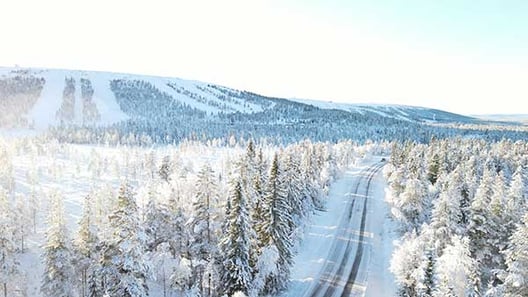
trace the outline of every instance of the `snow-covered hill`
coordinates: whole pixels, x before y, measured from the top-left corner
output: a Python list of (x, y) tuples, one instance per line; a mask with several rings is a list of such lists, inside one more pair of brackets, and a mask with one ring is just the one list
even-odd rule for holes
[[(0, 68), (1, 92), (0, 100), (8, 113), (12, 112), (21, 117), (17, 122), (26, 122), (37, 129), (43, 129), (61, 124), (72, 124), (77, 125), (98, 124), (107, 125), (129, 119), (130, 115), (123, 111), (123, 104), (116, 96), (116, 82), (136, 83), (131, 91), (141, 92), (146, 88), (153, 92), (142, 97), (162, 95), (171, 99), (175, 104), (179, 104), (211, 114), (241, 112), (246, 113), (258, 112), (273, 104), (258, 104), (240, 97), (241, 92), (200, 82), (171, 78), (88, 71), (37, 69)], [(21, 100), (30, 101), (22, 112), (15, 107)], [(87, 116), (87, 110), (92, 104), (95, 116)], [(33, 91), (38, 94), (37, 98), (30, 98), (28, 91)], [(29, 78), (37, 78), (34, 82)], [(4, 123), (9, 125), (14, 123)]]
[[(308, 138), (317, 141), (337, 141), (343, 139), (350, 139), (361, 142), (368, 140), (413, 140), (426, 143), (432, 137), (447, 137), (455, 135), (467, 135), (498, 139), (503, 137), (502, 132), (489, 132), (487, 127), (481, 133), (466, 124), (482, 124), (482, 120), (429, 108), (394, 105), (345, 104), (307, 100), (274, 98), (202, 82), (173, 78), (102, 72), (66, 70), (8, 68), (0, 68), (0, 130), (18, 131), (23, 128), (38, 132), (46, 130), (62, 141), (88, 143), (110, 142), (119, 143), (168, 143), (190, 138), (209, 139), (231, 137), (267, 138), (274, 142), (288, 143)], [(523, 138), (524, 134), (511, 137)]]
[(335, 109), (347, 111), (353, 113), (361, 113), (359, 114), (372, 113), (377, 114), (381, 116), (411, 122), (454, 122), (463, 123), (474, 122), (476, 119), (472, 117), (453, 113), (441, 110), (423, 107), (401, 105), (381, 104), (358, 104), (342, 103), (303, 99), (289, 99), (294, 101), (315, 106), (322, 109)]
[[(154, 98), (151, 103), (157, 105), (168, 105), (173, 104), (203, 112), (210, 115), (237, 113), (249, 114), (263, 111), (274, 107), (277, 99), (258, 96), (248, 96), (250, 93), (201, 82), (172, 78), (88, 71), (37, 69), (0, 68), (1, 92), (0, 98), (7, 113), (15, 113), (12, 117), (17, 118), (16, 124), (26, 123), (38, 130), (61, 124), (86, 125), (92, 124), (110, 125), (139, 115), (137, 111), (127, 110), (126, 100), (139, 94), (142, 100)], [(474, 119), (437, 110), (418, 107), (387, 105), (344, 104), (305, 100), (293, 100), (300, 103), (311, 105), (321, 109), (336, 109), (358, 114), (376, 114), (383, 117), (415, 122), (432, 121), (468, 122)], [(30, 101), (22, 111), (18, 107), (21, 100)], [(5, 121), (4, 126), (14, 123)], [(37, 80), (28, 80), (33, 77)]]

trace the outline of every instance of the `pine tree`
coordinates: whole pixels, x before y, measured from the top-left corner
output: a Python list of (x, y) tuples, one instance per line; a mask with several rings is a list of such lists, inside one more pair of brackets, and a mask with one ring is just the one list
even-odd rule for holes
[(438, 258), (436, 270), (437, 272), (437, 286), (432, 296), (438, 297), (453, 296), (478, 296), (478, 282), (477, 266), (475, 260), (471, 257), (469, 247), (469, 239), (457, 236), (453, 236), (452, 243), (445, 248), (442, 256)]
[(2, 286), (3, 296), (8, 297), (8, 283), (12, 281), (12, 277), (18, 271), (18, 263), (15, 258), (15, 253), (16, 249), (13, 237), (13, 232), (12, 211), (8, 199), (7, 192), (0, 185), (0, 214), (2, 214), (0, 217), (0, 283)]
[(504, 269), (505, 267), (504, 258), (502, 253), (508, 242), (511, 232), (507, 228), (510, 222), (508, 215), (504, 210), (506, 195), (506, 182), (502, 172), (497, 175), (493, 184), (493, 192), (489, 206), (490, 210), (490, 218), (489, 216), (491, 234), (490, 232), (488, 242), (491, 251), (490, 264), (490, 269)]
[(405, 189), (397, 201), (396, 205), (402, 217), (403, 222), (407, 227), (408, 230), (414, 229), (418, 229), (421, 224), (426, 220), (426, 211), (428, 207), (428, 198), (425, 186), (419, 178), (409, 178), (406, 183)]
[(98, 255), (96, 253), (96, 248), (98, 244), (98, 239), (96, 227), (93, 220), (91, 195), (87, 195), (84, 200), (83, 213), (79, 223), (79, 228), (77, 232), (77, 235), (74, 241), (74, 249), (76, 269), (80, 278), (80, 293), (81, 297), (90, 296), (88, 295), (89, 289), (89, 278), (95, 265), (94, 265)]
[(318, 169), (314, 167), (313, 155), (313, 151), (312, 144), (308, 141), (306, 141), (304, 151), (302, 155), (301, 162), (301, 178), (304, 183), (304, 194), (307, 198), (308, 207), (311, 211), (316, 210), (324, 210), (324, 201), (322, 200), (323, 196), (321, 189), (318, 184)]
[(476, 192), (475, 197), (470, 207), (471, 213), (470, 223), (468, 227), (468, 233), (470, 240), (470, 247), (473, 256), (481, 266), (481, 268), (486, 275), (489, 274), (489, 270), (491, 262), (492, 252), (489, 240), (493, 235), (491, 215), (489, 207), (493, 193), (492, 185), (494, 180), (494, 174), (489, 170), (485, 170), (479, 186)]
[(427, 279), (423, 277), (429, 265), (423, 265), (424, 259), (424, 255), (427, 250), (424, 239), (417, 236), (415, 230), (412, 231), (407, 233), (401, 238), (399, 245), (395, 249), (392, 255), (390, 263), (390, 271), (394, 274), (396, 282), (399, 286), (400, 296), (418, 296), (418, 291), (426, 289), (426, 285), (423, 281)]
[(12, 193), (15, 184), (13, 174), (13, 167), (12, 158), (7, 149), (7, 148), (0, 144), (0, 164), (3, 164), (0, 167), (0, 186), (4, 188), (8, 193)]
[(64, 216), (64, 210), (62, 198), (59, 194), (56, 193), (52, 194), (52, 201), (50, 213), (48, 220), (48, 229), (46, 233), (46, 243), (44, 247), (44, 253), (45, 269), (42, 282), (41, 291), (44, 296), (55, 297), (68, 297), (75, 296), (75, 291), (73, 285), (74, 270), (72, 264), (72, 258), (70, 242)]
[(434, 273), (435, 257), (432, 251), (429, 250), (424, 253), (426, 253), (424, 262), (425, 266), (423, 270), (424, 271), (422, 279), (418, 287), (421, 297), (431, 297), (433, 293), (434, 285), (434, 279), (435, 275)]
[(440, 168), (440, 158), (438, 154), (436, 153), (435, 152), (429, 162), (427, 177), (431, 184), (434, 185), (438, 179)]
[(265, 293), (270, 294), (276, 294), (286, 288), (289, 278), (291, 265), (293, 264), (292, 242), (291, 237), (293, 222), (291, 214), (291, 207), (287, 199), (287, 193), (280, 168), (278, 159), (278, 155), (275, 155), (271, 166), (264, 198), (266, 214), (264, 224), (261, 229), (263, 233), (259, 236), (263, 239), (261, 246), (275, 246), (279, 253), (278, 268), (278, 272), (268, 277), (265, 288)]
[(290, 208), (292, 211), (292, 219), (295, 223), (296, 226), (300, 226), (303, 221), (308, 214), (309, 210), (307, 205), (306, 205), (304, 193), (305, 192), (303, 182), (301, 179), (299, 159), (298, 161), (292, 153), (286, 155), (284, 164), (285, 164), (283, 171), (284, 175), (283, 179), (286, 187), (287, 197), (287, 201), (289, 202)]
[(148, 296), (148, 287), (146, 282), (148, 270), (148, 266), (144, 258), (145, 244), (145, 234), (139, 220), (138, 211), (134, 197), (127, 183), (123, 183), (120, 188), (117, 200), (117, 206), (109, 218), (109, 227), (112, 235), (104, 245), (101, 263), (101, 271), (104, 281), (104, 291), (111, 296), (138, 297)]
[(166, 156), (162, 159), (162, 163), (158, 171), (158, 173), (161, 179), (168, 183), (171, 179), (172, 169), (172, 164), (170, 158), (170, 156)]
[(186, 249), (188, 240), (188, 236), (185, 224), (188, 219), (183, 210), (176, 195), (173, 191), (170, 196), (166, 206), (167, 210), (167, 228), (166, 233), (167, 241), (169, 245), (169, 249), (174, 259), (175, 259), (179, 256), (187, 253)]
[[(213, 171), (209, 165), (205, 165), (198, 174), (198, 180), (196, 184), (197, 193), (193, 204), (194, 214), (190, 221), (189, 225), (191, 232), (191, 237), (190, 248), (191, 254), (197, 262), (193, 269), (195, 269), (196, 281), (200, 290), (205, 297), (211, 295), (213, 266), (211, 266), (217, 254), (216, 248), (217, 244), (217, 236), (215, 230), (218, 230), (215, 225), (217, 215), (215, 210), (218, 203), (216, 184)], [(204, 291), (204, 281), (208, 291)]]
[(440, 254), (446, 245), (450, 243), (452, 235), (461, 234), (463, 229), (459, 225), (462, 216), (460, 208), (459, 196), (456, 194), (455, 190), (451, 188), (452, 184), (449, 184), (448, 188), (441, 191), (439, 198), (434, 201), (434, 206), (432, 212), (431, 224), (430, 225), (435, 234), (435, 247), (439, 254)]
[(522, 220), (521, 224), (518, 225), (517, 229), (512, 235), (509, 248), (505, 252), (507, 271), (507, 276), (504, 285), (507, 297), (528, 296), (528, 212), (526, 212)]
[(262, 150), (260, 150), (257, 159), (255, 169), (255, 174), (253, 182), (253, 186), (255, 194), (254, 200), (254, 204), (251, 210), (251, 218), (253, 227), (255, 231), (256, 237), (255, 239), (256, 243), (254, 245), (257, 252), (257, 256), (259, 255), (263, 246), (265, 239), (264, 240), (265, 233), (264, 231), (266, 214), (267, 210), (265, 208), (266, 206), (264, 202), (264, 194), (266, 183), (266, 166), (263, 155)]
[(31, 229), (28, 224), (31, 220), (30, 216), (31, 216), (29, 207), (27, 202), (25, 196), (16, 193), (15, 198), (13, 212), (14, 210), (14, 220), (13, 222), (15, 239), (19, 244), (19, 250), (23, 253), (25, 249), (25, 245), (26, 239)]
[(249, 262), (250, 252), (250, 236), (251, 228), (249, 220), (249, 216), (245, 198), (243, 196), (239, 178), (231, 180), (230, 195), (229, 193), (230, 208), (228, 212), (225, 237), (221, 240), (221, 249), (224, 256), (222, 281), (224, 294), (230, 296), (237, 291), (248, 293), (250, 289), (252, 270)]
[(506, 199), (506, 203), (504, 211), (505, 214), (508, 215), (510, 220), (508, 224), (508, 229), (509, 231), (514, 229), (514, 224), (520, 221), (523, 215), (526, 210), (526, 200), (528, 197), (527, 193), (524, 179), (523, 174), (523, 170), (522, 166), (518, 166), (518, 167), (514, 174), (509, 188), (507, 194)]

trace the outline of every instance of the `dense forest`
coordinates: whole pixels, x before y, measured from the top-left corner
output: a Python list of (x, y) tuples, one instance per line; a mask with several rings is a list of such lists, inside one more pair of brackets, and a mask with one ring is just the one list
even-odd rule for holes
[(393, 145), (389, 166), (385, 166), (385, 174), (390, 185), (391, 195), (388, 201), (392, 208), (392, 215), (400, 224), (402, 236), (400, 244), (394, 252), (391, 266), (401, 290), (401, 296), (528, 296), (527, 275), (527, 233), (528, 214), (527, 210), (528, 186), (527, 174), (528, 158), (526, 154), (528, 147), (526, 141), (503, 140), (499, 142), (489, 142), (479, 139), (471, 140), (459, 138), (434, 140), (427, 144), (408, 142)]

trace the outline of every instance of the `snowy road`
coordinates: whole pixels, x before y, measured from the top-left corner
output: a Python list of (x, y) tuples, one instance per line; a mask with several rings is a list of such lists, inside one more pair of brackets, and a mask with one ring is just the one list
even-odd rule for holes
[(331, 187), (327, 211), (314, 219), (314, 223), (310, 226), (302, 246), (295, 260), (296, 264), (292, 272), (292, 279), (290, 290), (284, 295), (289, 297), (306, 296), (319, 296), (323, 297), (338, 296), (394, 296), (393, 281), (388, 269), (388, 262), (392, 247), (391, 225), (386, 217), (388, 210), (384, 202), (384, 190), (385, 184), (380, 173), (384, 163), (380, 162), (373, 162), (366, 166), (347, 173)]

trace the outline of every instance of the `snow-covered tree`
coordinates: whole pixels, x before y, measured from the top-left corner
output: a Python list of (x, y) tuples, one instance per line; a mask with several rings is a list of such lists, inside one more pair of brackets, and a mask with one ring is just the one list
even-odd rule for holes
[(48, 220), (48, 229), (46, 233), (46, 242), (44, 246), (44, 259), (45, 269), (42, 281), (41, 291), (44, 296), (55, 297), (67, 297), (76, 296), (76, 292), (74, 286), (74, 270), (72, 264), (72, 248), (70, 245), (70, 241), (64, 215), (63, 199), (59, 193), (52, 193), (51, 198), (51, 205), (50, 214)]
[(454, 296), (458, 297), (467, 296), (479, 296), (478, 286), (479, 282), (476, 262), (471, 256), (469, 248), (469, 239), (457, 236), (453, 236), (451, 244), (446, 247), (442, 255), (438, 259), (436, 263), (437, 283), (433, 296), (437, 297)]
[(300, 226), (305, 218), (311, 210), (305, 200), (304, 181), (300, 179), (302, 178), (300, 170), (300, 161), (291, 153), (285, 155), (283, 170), (283, 181), (286, 187), (287, 198), (286, 198), (290, 205), (290, 209), (292, 210), (292, 218), (297, 226)]
[(277, 266), (279, 258), (279, 252), (275, 246), (266, 246), (261, 252), (256, 264), (255, 269), (256, 273), (250, 291), (249, 296), (257, 296), (265, 289), (266, 281), (270, 276), (278, 273), (278, 268)]
[(294, 224), (291, 214), (291, 207), (288, 200), (287, 191), (280, 168), (278, 155), (275, 155), (270, 169), (267, 186), (264, 195), (264, 205), (265, 215), (263, 224), (260, 228), (262, 234), (258, 235), (262, 241), (261, 246), (266, 247), (275, 246), (279, 253), (279, 258), (277, 262), (278, 268), (277, 273), (269, 276), (264, 291), (268, 294), (276, 294), (286, 288), (290, 273), (290, 269), (293, 262), (292, 241), (291, 236)]
[(518, 167), (513, 176), (508, 190), (506, 196), (506, 201), (504, 209), (504, 213), (510, 216), (511, 221), (508, 227), (508, 230), (513, 230), (513, 225), (521, 220), (523, 215), (527, 208), (527, 204), (528, 194), (524, 179), (522, 166), (518, 166)]
[(203, 296), (210, 296), (212, 287), (212, 277), (214, 268), (212, 265), (217, 254), (216, 246), (218, 241), (216, 231), (218, 229), (215, 223), (217, 216), (216, 210), (218, 205), (218, 200), (217, 187), (212, 168), (207, 164), (198, 172), (198, 179), (196, 185), (196, 196), (193, 203), (193, 215), (190, 220), (188, 225), (191, 232), (190, 251), (192, 256), (196, 261), (193, 266), (196, 277), (196, 282)]
[(504, 283), (506, 293), (505, 296), (509, 297), (528, 296), (528, 211), (524, 216), (521, 224), (519, 224), (517, 230), (512, 234), (510, 246), (505, 252), (507, 271), (507, 276)]
[(424, 236), (417, 236), (415, 229), (402, 237), (395, 249), (391, 258), (389, 270), (394, 274), (396, 282), (399, 287), (399, 292), (400, 296), (428, 296), (420, 294), (431, 291), (431, 272), (430, 268), (433, 261), (431, 252), (427, 245), (429, 244)]
[(490, 205), (493, 194), (493, 188), (492, 186), (496, 175), (489, 170), (485, 170), (484, 175), (476, 192), (475, 197), (470, 207), (471, 213), (470, 223), (468, 227), (468, 233), (470, 240), (470, 246), (472, 254), (479, 264), (485, 275), (484, 282), (486, 282), (488, 276), (491, 268), (494, 248), (491, 245), (491, 240), (494, 236), (494, 229)]
[(166, 156), (162, 159), (162, 163), (158, 171), (160, 178), (166, 182), (170, 182), (172, 173), (172, 163), (170, 157), (171, 156)]
[(505, 265), (504, 258), (502, 253), (505, 248), (512, 233), (508, 227), (511, 226), (511, 219), (510, 214), (505, 212), (506, 198), (506, 181), (502, 172), (496, 176), (493, 186), (493, 192), (489, 206), (490, 210), (490, 218), (489, 216), (491, 234), (490, 232), (488, 242), (491, 251), (490, 264), (490, 269), (504, 269)]
[(128, 184), (126, 182), (121, 185), (117, 200), (117, 206), (109, 218), (109, 227), (112, 236), (106, 240), (102, 253), (102, 258), (100, 262), (102, 267), (100, 271), (103, 278), (104, 286), (104, 292), (112, 296), (140, 297), (144, 296), (148, 296), (148, 287), (146, 282), (148, 274), (148, 267), (144, 255), (146, 237), (138, 216), (138, 211), (134, 197)]
[(315, 163), (313, 159), (313, 150), (311, 142), (306, 142), (305, 145), (306, 146), (303, 151), (301, 159), (301, 174), (304, 185), (304, 194), (308, 200), (312, 200), (307, 202), (310, 207), (311, 208), (320, 210), (324, 209), (323, 193), (318, 183), (318, 177), (319, 173), (317, 168), (314, 167)]
[(429, 205), (428, 196), (424, 183), (419, 178), (409, 178), (406, 183), (404, 190), (397, 200), (396, 205), (397, 212), (401, 218), (402, 222), (408, 230), (417, 229), (424, 222), (427, 217), (427, 210)]
[(178, 296), (185, 296), (183, 295), (188, 289), (188, 285), (190, 282), (192, 277), (192, 273), (190, 260), (183, 258), (178, 264), (174, 266), (171, 274), (169, 279), (170, 283), (170, 287), (175, 291), (181, 295)]
[(13, 210), (14, 212), (14, 218), (13, 223), (15, 239), (18, 243), (20, 252), (24, 252), (26, 244), (26, 239), (30, 232), (31, 228), (29, 222), (31, 222), (31, 215), (28, 203), (26, 197), (20, 194), (16, 194), (15, 197)]
[(6, 146), (0, 144), (0, 164), (3, 164), (0, 167), (0, 184), (8, 193), (13, 191), (14, 187), (13, 166), (12, 158)]
[(80, 283), (80, 288), (79, 292), (81, 297), (87, 297), (89, 290), (89, 278), (95, 266), (95, 262), (98, 256), (96, 250), (98, 243), (97, 229), (94, 223), (93, 213), (92, 209), (93, 207), (90, 194), (84, 198), (83, 213), (79, 222), (79, 227), (74, 242), (75, 267)]
[(433, 202), (434, 206), (433, 207), (430, 227), (435, 231), (435, 247), (439, 254), (441, 253), (445, 246), (451, 241), (451, 237), (457, 234), (462, 234), (462, 229), (459, 223), (461, 219), (462, 215), (460, 208), (460, 197), (455, 190), (451, 188), (451, 184), (440, 193), (438, 198)]
[(230, 204), (226, 224), (226, 232), (221, 242), (221, 250), (224, 257), (222, 281), (223, 293), (229, 296), (238, 291), (244, 292), (246, 294), (249, 292), (252, 278), (252, 269), (250, 265), (250, 236), (251, 228), (246, 200), (242, 193), (242, 189), (240, 179), (235, 177), (231, 182), (229, 197)]
[(7, 192), (0, 185), (0, 215), (0, 239), (0, 283), (2, 286), (3, 296), (7, 296), (11, 294), (8, 291), (8, 285), (13, 279), (14, 274), (18, 271), (18, 264), (15, 253), (16, 251), (13, 235), (13, 231), (12, 212), (10, 204), (9, 204)]

